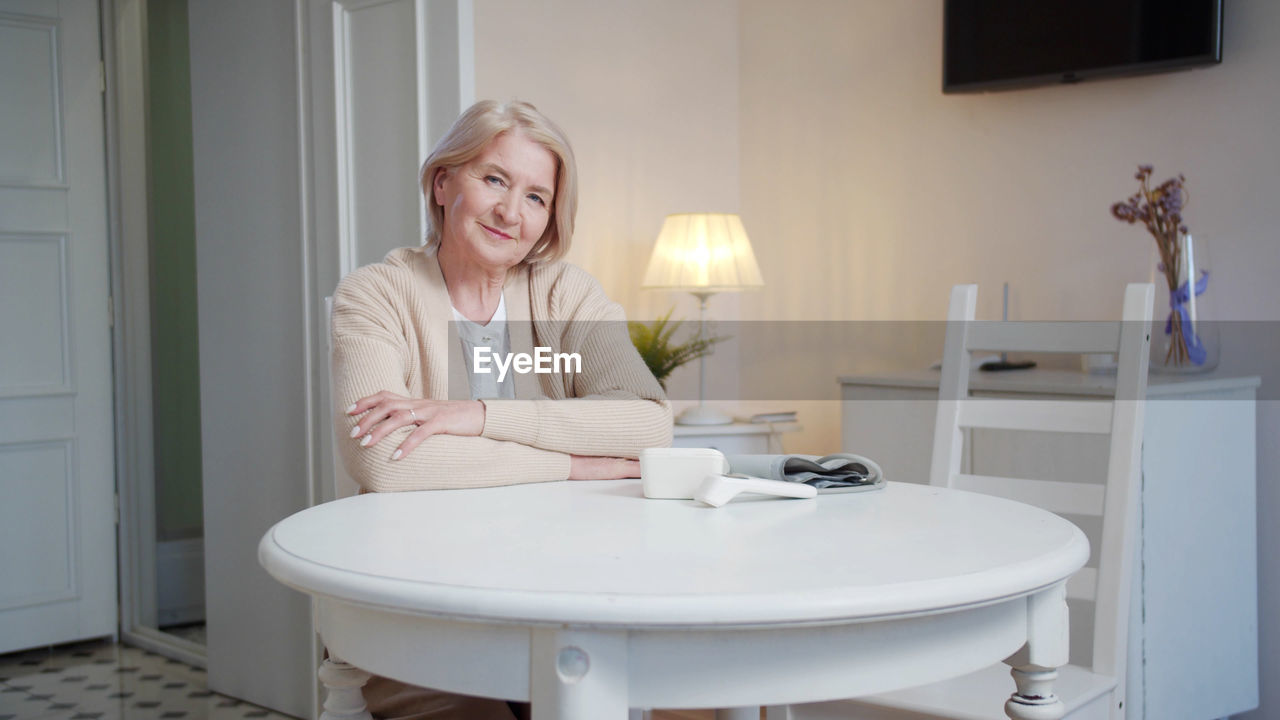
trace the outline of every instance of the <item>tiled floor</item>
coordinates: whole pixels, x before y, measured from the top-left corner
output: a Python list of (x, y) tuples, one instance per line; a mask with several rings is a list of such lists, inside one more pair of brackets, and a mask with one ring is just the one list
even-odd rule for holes
[[(208, 691), (204, 671), (141, 649), (103, 642), (92, 642), (0, 656), (0, 720), (292, 720), (287, 716)], [(665, 710), (652, 712), (652, 720), (712, 720), (713, 711)]]
[(245, 720), (288, 720), (286, 716), (210, 692), (207, 688), (204, 671), (136, 648), (102, 642), (94, 642), (0, 656), (0, 720)]

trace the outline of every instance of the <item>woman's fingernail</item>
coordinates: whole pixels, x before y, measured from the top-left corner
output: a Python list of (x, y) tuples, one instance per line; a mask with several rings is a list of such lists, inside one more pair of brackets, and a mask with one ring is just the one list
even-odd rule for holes
[(403, 451), (397, 448), (391, 457), (392, 460), (399, 460), (403, 455)]
[(350, 414), (354, 413), (357, 407), (357, 404), (351, 404), (346, 410), (346, 414)]
[(371, 434), (366, 434), (362, 439), (360, 443), (362, 447), (369, 445), (372, 440)]
[(349, 437), (354, 438), (361, 434), (361, 429), (358, 424), (351, 430)]

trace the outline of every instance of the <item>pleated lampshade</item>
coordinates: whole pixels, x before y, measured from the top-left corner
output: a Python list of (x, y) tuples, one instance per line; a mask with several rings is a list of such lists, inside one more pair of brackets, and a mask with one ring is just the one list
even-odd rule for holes
[(735, 214), (711, 213), (684, 213), (668, 215), (665, 219), (650, 259), (642, 284), (642, 288), (683, 290), (699, 294), (739, 291), (763, 287), (763, 280), (749, 240), (739, 216)]

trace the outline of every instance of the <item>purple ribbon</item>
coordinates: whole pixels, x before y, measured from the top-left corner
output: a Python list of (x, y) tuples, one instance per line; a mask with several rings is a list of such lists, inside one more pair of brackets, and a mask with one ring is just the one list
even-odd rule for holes
[[(1166, 322), (1165, 335), (1172, 335), (1172, 316), (1174, 312), (1179, 314), (1189, 358), (1194, 365), (1203, 365), (1207, 358), (1207, 351), (1192, 324), (1187, 304), (1191, 298), (1189, 282), (1181, 285), (1177, 290), (1171, 291), (1170, 296), (1171, 313)], [(1206, 291), (1209, 272), (1201, 269), (1201, 274), (1194, 287), (1195, 296), (1201, 295)]]

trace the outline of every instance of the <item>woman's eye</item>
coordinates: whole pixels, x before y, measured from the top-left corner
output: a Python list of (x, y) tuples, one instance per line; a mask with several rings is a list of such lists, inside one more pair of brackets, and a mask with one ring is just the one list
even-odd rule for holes
[(546, 202), (544, 198), (536, 194), (531, 194), (527, 197), (534, 202), (539, 205), (545, 206)]
[(496, 176), (489, 175), (484, 178), (485, 182), (489, 184), (499, 186), (503, 185), (502, 179)]

